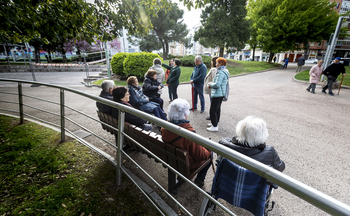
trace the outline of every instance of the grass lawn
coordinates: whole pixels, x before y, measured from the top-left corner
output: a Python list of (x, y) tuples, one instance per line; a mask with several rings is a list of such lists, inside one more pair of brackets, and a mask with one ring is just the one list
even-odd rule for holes
[[(307, 81), (308, 83), (310, 75), (309, 74), (309, 70), (304, 70), (306, 71), (303, 71), (299, 73), (295, 76), (295, 79), (303, 81)], [(350, 86), (350, 66), (346, 66), (345, 68), (346, 70), (346, 74), (348, 74), (344, 77), (342, 85), (345, 85)], [(342, 74), (340, 74), (337, 79), (340, 82), (342, 78)]]
[[(276, 64), (272, 63), (270, 64), (266, 62), (247, 61), (227, 60), (227, 68), (229, 71), (231, 76), (232, 75), (236, 75), (250, 73), (256, 72), (269, 69), (278, 68), (280, 67), (280, 64)], [(187, 82), (189, 82), (192, 73), (194, 68), (192, 67), (184, 67), (180, 66), (181, 70), (181, 74), (179, 79), (180, 83)], [(117, 85), (121, 85), (125, 86), (127, 82), (123, 81), (124, 82), (115, 81)], [(100, 80), (92, 82), (93, 84), (100, 85), (103, 80)], [(164, 60), (164, 64), (169, 64), (169, 60)], [(143, 83), (139, 83), (140, 86)], [(208, 71), (210, 70), (209, 68)]]
[(23, 125), (19, 125), (19, 119), (0, 115), (0, 215), (91, 215), (160, 215), (157, 211), (124, 174), (121, 188), (116, 188), (115, 167), (103, 158), (86, 147), (75, 141), (59, 142), (60, 133), (34, 123), (25, 122)]

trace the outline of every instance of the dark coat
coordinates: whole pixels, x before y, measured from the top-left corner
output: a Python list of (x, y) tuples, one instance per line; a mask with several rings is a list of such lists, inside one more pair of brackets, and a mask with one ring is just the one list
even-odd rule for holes
[(147, 96), (143, 94), (142, 90), (140, 86), (128, 85), (129, 93), (130, 94), (129, 103), (134, 107), (147, 113), (152, 113), (155, 108), (157, 107), (156, 103), (151, 102), (149, 101)]
[(199, 64), (201, 65), (195, 66), (190, 79), (194, 81), (192, 82), (195, 84), (204, 84), (204, 80), (206, 76), (207, 72), (207, 68), (205, 64), (203, 63)]
[(300, 57), (300, 59), (299, 57), (297, 61), (298, 63), (296, 64), (300, 65), (304, 65), (305, 63), (305, 58), (304, 57)]
[[(143, 126), (146, 122), (147, 121), (130, 113), (126, 112), (125, 113), (125, 121), (138, 127), (143, 128)], [(114, 108), (112, 108), (112, 116), (117, 119), (118, 119), (118, 109)], [(131, 107), (133, 106), (129, 104), (122, 101), (117, 101), (115, 102), (120, 103)]]
[[(112, 107), (109, 106), (101, 103), (100, 102), (96, 102), (96, 105), (99, 111), (103, 113), (110, 114), (112, 114)], [(111, 93), (107, 92), (106, 92), (102, 90), (99, 96), (106, 99), (114, 101), (113, 100), (113, 95)]]
[(334, 63), (330, 65), (323, 71), (323, 74), (327, 76), (327, 78), (330, 74), (333, 77), (337, 78), (338, 77), (340, 73), (345, 74), (345, 68), (343, 64), (340, 63), (336, 64)]
[(266, 165), (273, 167), (273, 168), (282, 172), (285, 168), (285, 163), (280, 159), (278, 154), (276, 150), (275, 150), (273, 146), (267, 145), (265, 143), (261, 144), (256, 147), (252, 148), (239, 143), (237, 139), (234, 136), (231, 140), (231, 138), (223, 138), (218, 142), (238, 152), (256, 160)]
[(161, 96), (158, 93), (158, 86), (164, 87), (163, 86), (157, 79), (154, 79), (148, 76), (146, 76), (146, 80), (145, 78), (142, 88), (144, 94), (149, 97), (150, 101), (151, 100), (154, 98), (158, 98)]
[(165, 67), (165, 68), (170, 70), (170, 74), (166, 82), (168, 84), (172, 86), (178, 86), (179, 84), (179, 78), (181, 74), (181, 70), (179, 66), (175, 67), (175, 68), (172, 66), (167, 65), (163, 63), (162, 66)]

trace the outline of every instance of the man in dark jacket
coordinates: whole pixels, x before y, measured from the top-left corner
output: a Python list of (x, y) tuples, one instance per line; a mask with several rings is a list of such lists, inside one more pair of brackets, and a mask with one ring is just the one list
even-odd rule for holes
[(302, 56), (298, 58), (297, 62), (297, 66), (296, 73), (300, 72), (302, 68), (302, 67), (305, 63), (305, 58)]
[(327, 94), (326, 90), (329, 89), (329, 95), (334, 96), (332, 89), (333, 82), (336, 81), (337, 77), (342, 73), (344, 77), (345, 75), (345, 69), (344, 65), (340, 63), (341, 58), (340, 57), (336, 57), (338, 58), (335, 58), (334, 63), (328, 66), (323, 72), (324, 75), (327, 76), (327, 85), (322, 89), (322, 93), (323, 93)]
[(270, 166), (277, 170), (282, 172), (285, 168), (285, 164), (280, 158), (277, 152), (272, 145), (266, 145), (265, 141), (268, 136), (268, 131), (264, 120), (253, 116), (249, 116), (244, 119), (238, 122), (236, 129), (236, 137), (230, 138), (223, 138), (218, 142), (238, 152), (256, 160), (262, 163)]
[[(113, 97), (112, 92), (115, 88), (115, 86), (114, 81), (110, 80), (104, 80), (101, 84), (102, 90), (99, 96), (106, 99), (111, 100), (113, 101)], [(103, 104), (99, 102), (96, 102), (96, 105), (99, 111), (103, 113), (110, 114), (111, 116), (112, 112), (112, 108), (110, 106)]]
[[(197, 109), (197, 105), (198, 97), (198, 95), (200, 100), (201, 106), (201, 113), (203, 113), (205, 109), (205, 101), (203, 93), (204, 81), (205, 78), (207, 73), (207, 69), (206, 65), (202, 62), (202, 57), (200, 56), (196, 56), (195, 58), (195, 62), (196, 66), (194, 68), (193, 72), (191, 76), (191, 85), (192, 85), (194, 89), (194, 93), (193, 97), (194, 97), (193, 103), (192, 105), (194, 109)], [(193, 108), (189, 109), (192, 110), (192, 109)]]

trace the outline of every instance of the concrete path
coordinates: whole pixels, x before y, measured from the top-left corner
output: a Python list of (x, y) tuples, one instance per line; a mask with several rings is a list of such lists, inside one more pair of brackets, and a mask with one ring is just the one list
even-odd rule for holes
[[(292, 77), (295, 73), (295, 65), (291, 64), (287, 70), (277, 70), (230, 78), (230, 94), (228, 102), (223, 102), (219, 127), (219, 132), (206, 132), (206, 126), (209, 121), (205, 120), (209, 110), (209, 98), (206, 94), (206, 113), (200, 114), (197, 110), (188, 117), (192, 125), (198, 133), (215, 141), (219, 140), (223, 137), (233, 137), (235, 133), (235, 127), (238, 121), (249, 115), (254, 115), (265, 119), (269, 132), (267, 143), (274, 146), (287, 165), (284, 173), (340, 201), (350, 205), (350, 173), (348, 156), (350, 152), (350, 89), (342, 89), (339, 96), (322, 95), (320, 87), (316, 88), (316, 94), (311, 94), (305, 90), (309, 84), (292, 81)], [(327, 215), (327, 214), (281, 188), (274, 192), (273, 200), (277, 202), (271, 215)], [(144, 155), (134, 152), (129, 152), (134, 159), (141, 163), (142, 167), (158, 180), (162, 186), (167, 187), (167, 170)], [(198, 213), (203, 196), (185, 184), (179, 188), (176, 196), (194, 215)], [(80, 110), (89, 115), (96, 117), (96, 111), (95, 103), (90, 100), (70, 93), (66, 93), (66, 104)], [(114, 144), (114, 137), (103, 131), (100, 125), (68, 109), (66, 113), (67, 117), (84, 125), (89, 129), (104, 136), (108, 140)], [(43, 98), (53, 101), (59, 102), (59, 90), (42, 87), (33, 88), (24, 87), (25, 94)], [(30, 108), (25, 107), (25, 112), (34, 116), (59, 123), (58, 117), (36, 111)], [(189, 84), (179, 86), (178, 91), (179, 96), (191, 103), (191, 88)], [(86, 140), (112, 155), (116, 154), (108, 145), (90, 136)], [(133, 165), (126, 160), (125, 166), (143, 180), (151, 185), (146, 177)], [(96, 95), (100, 92), (99, 88), (87, 88), (75, 86), (73, 88)], [(204, 189), (210, 191), (213, 173), (210, 168), (206, 179)], [(0, 94), (1, 100), (17, 101), (16, 96)], [(17, 105), (0, 102), (0, 108), (17, 109)], [(60, 108), (49, 105), (41, 105), (47, 110), (58, 113)], [(33, 99), (25, 99), (25, 103), (35, 106), (39, 106), (37, 101)], [(165, 110), (168, 105), (167, 88), (165, 88), (162, 96), (165, 101)], [(67, 121), (66, 125), (71, 131), (78, 130), (76, 126)], [(165, 198), (167, 202), (176, 212), (180, 209), (171, 201)], [(1, 88), (0, 91), (17, 92), (17, 88)], [(238, 210), (233, 209), (239, 215), (247, 215)], [(221, 215), (220, 211), (216, 214)]]

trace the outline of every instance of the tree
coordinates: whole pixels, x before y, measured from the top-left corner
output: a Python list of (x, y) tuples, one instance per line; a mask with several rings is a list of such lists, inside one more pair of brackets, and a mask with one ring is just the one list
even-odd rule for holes
[[(150, 51), (157, 50), (161, 48), (163, 49), (163, 59), (167, 59), (169, 51), (169, 43), (174, 42), (178, 42), (182, 43), (186, 46), (189, 46), (189, 39), (185, 37), (188, 35), (187, 25), (183, 23), (183, 17), (184, 11), (180, 9), (176, 3), (169, 3), (169, 5), (158, 12), (156, 17), (151, 17), (151, 22), (153, 26), (153, 30), (146, 36), (142, 36), (139, 34), (132, 34), (138, 39), (132, 40), (129, 36), (129, 40), (134, 44), (139, 43), (141, 50), (146, 51)], [(163, 4), (159, 4), (160, 7)]]
[(258, 1), (249, 1), (248, 8), (248, 16), (251, 21), (257, 28), (257, 42), (264, 52), (270, 52), (270, 57), (269, 59), (270, 63), (274, 53), (284, 51), (301, 49), (302, 48), (308, 49), (309, 42), (320, 42), (321, 40), (328, 39), (330, 34), (334, 31), (338, 16), (334, 9), (335, 3), (330, 3), (329, 0), (310, 0), (306, 1), (284, 0), (260, 0)]
[(205, 7), (205, 8), (201, 15), (201, 19), (202, 27), (195, 33), (194, 40), (206, 47), (219, 47), (220, 51), (219, 57), (222, 57), (225, 49), (231, 50), (233, 48), (241, 49), (245, 46), (245, 42), (249, 39), (249, 22), (246, 18), (247, 11), (246, 10), (246, 0), (221, 0), (219, 1), (211, 1), (209, 5)]

